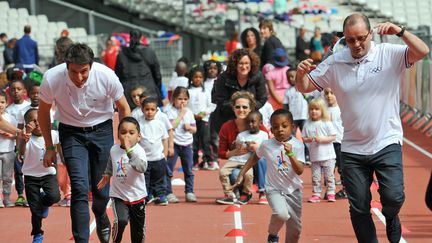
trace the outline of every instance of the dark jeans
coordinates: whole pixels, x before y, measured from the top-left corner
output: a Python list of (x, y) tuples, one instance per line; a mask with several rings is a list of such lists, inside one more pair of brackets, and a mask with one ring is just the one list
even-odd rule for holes
[(163, 159), (156, 161), (148, 161), (148, 166), (146, 171), (145, 172), (145, 176), (147, 191), (150, 195), (150, 193), (154, 196), (161, 196), (166, 195), (166, 189), (165, 182), (167, 163), (164, 157)]
[(212, 156), (212, 161), (218, 163), (218, 154), (219, 136), (217, 129), (216, 131), (216, 126), (214, 125), (215, 121), (212, 119), (216, 119), (213, 117), (215, 116), (213, 112), (212, 114), (211, 112), (209, 120), (210, 134), (210, 145), (213, 157)]
[(342, 160), (341, 143), (333, 142), (333, 146), (335, 151), (336, 157), (336, 167), (338, 172), (340, 176), (341, 183), (343, 186), (343, 181), (342, 164), (341, 166)]
[[(57, 181), (56, 175), (48, 175), (41, 177), (25, 176), (25, 190), (31, 213), (32, 229), (31, 235), (43, 234), (42, 225), (42, 213), (44, 208), (52, 206), (56, 202), (60, 201), (60, 196), (59, 187)], [(42, 196), (40, 191), (41, 187), (43, 190), (45, 195)]]
[(109, 198), (109, 184), (100, 190), (97, 189), (97, 184), (100, 180), (108, 162), (110, 149), (113, 145), (113, 131), (112, 122), (104, 122), (104, 125), (100, 126), (95, 130), (85, 131), (60, 123), (59, 130), (60, 141), (68, 173), (70, 178), (72, 195), (71, 196), (71, 208), (70, 210), (72, 222), (72, 231), (75, 242), (88, 242), (89, 238), (89, 222), (90, 218), (88, 204), (88, 193), (91, 189), (93, 198), (92, 206), (92, 210), (96, 218), (99, 218), (105, 214), (106, 208)]
[(400, 144), (393, 144), (372, 155), (362, 155), (342, 152), (342, 171), (350, 205), (350, 214), (352, 223), (357, 239), (359, 243), (376, 243), (378, 242), (374, 223), (370, 211), (371, 207), (370, 204), (372, 198), (370, 188), (373, 178), (374, 171), (379, 183), (379, 192), (382, 205), (382, 212), (387, 221), (397, 217), (405, 199), (404, 190), (402, 156), (402, 149)]
[(199, 159), (198, 152), (201, 148), (202, 149), (203, 155), (203, 162), (211, 162), (212, 160), (212, 154), (210, 142), (210, 130), (209, 123), (201, 120), (197, 120), (196, 123), (197, 131), (194, 135), (193, 140), (193, 159), (194, 165), (198, 164), (198, 157)]
[(131, 241), (129, 242), (135, 243), (139, 243), (144, 242), (146, 229), (145, 222), (146, 210), (144, 201), (136, 204), (125, 204), (122, 200), (117, 198), (113, 198), (113, 207), (115, 219), (114, 220), (112, 232), (113, 242), (117, 243), (122, 241), (123, 232), (129, 221), (130, 221), (130, 227)]
[(19, 195), (23, 194), (24, 188), (24, 183), (22, 169), (23, 163), (17, 160), (19, 159), (16, 156), (14, 163), (14, 174), (15, 184), (15, 188), (18, 194)]
[(167, 186), (167, 194), (171, 194), (172, 192), (171, 178), (173, 177), (173, 171), (178, 157), (180, 157), (182, 167), (184, 175), (185, 183), (185, 193), (194, 193), (194, 175), (192, 171), (193, 162), (192, 153), (192, 145), (184, 146), (174, 144), (174, 156), (168, 157), (167, 162), (167, 178), (166, 182)]

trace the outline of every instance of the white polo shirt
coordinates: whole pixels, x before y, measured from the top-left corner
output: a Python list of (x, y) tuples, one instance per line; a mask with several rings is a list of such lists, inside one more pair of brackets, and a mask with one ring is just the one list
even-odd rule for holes
[(112, 118), (114, 113), (113, 102), (119, 100), (123, 95), (123, 88), (118, 78), (112, 70), (104, 65), (97, 63), (93, 63), (86, 83), (82, 88), (76, 87), (70, 79), (67, 71), (66, 64), (63, 63), (48, 70), (44, 75), (43, 81), (40, 90), (40, 99), (46, 103), (51, 104), (55, 102), (57, 107), (57, 111), (54, 118), (60, 122), (66, 124), (79, 127), (87, 127), (96, 125)]
[(400, 82), (406, 68), (410, 68), (407, 57), (408, 46), (384, 43), (376, 45), (372, 42), (368, 54), (362, 59), (353, 59), (348, 48), (336, 53), (328, 58), (308, 74), (309, 79), (319, 91), (326, 87), (330, 87), (337, 98), (341, 111), (344, 132), (341, 149), (344, 152), (366, 155), (374, 154), (390, 144), (397, 143), (402, 143), (403, 134), (399, 111), (399, 96)]
[[(23, 174), (27, 176), (42, 177), (48, 175), (56, 175), (56, 169), (52, 166), (47, 168), (43, 166), (43, 160), (45, 153), (45, 142), (42, 136), (38, 136), (32, 135), (26, 145), (26, 149), (22, 169)], [(57, 131), (51, 130), (51, 134), (54, 146), (59, 143), (59, 136)]]

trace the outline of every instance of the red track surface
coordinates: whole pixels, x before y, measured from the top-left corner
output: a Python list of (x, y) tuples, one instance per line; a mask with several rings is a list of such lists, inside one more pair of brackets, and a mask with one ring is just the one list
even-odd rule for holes
[[(222, 192), (217, 171), (198, 171), (195, 175), (195, 189), (199, 202), (194, 204), (184, 202), (183, 187), (174, 186), (175, 192), (182, 202), (164, 207), (151, 205), (147, 207), (147, 242), (169, 243), (174, 242), (192, 243), (197, 242), (217, 243), (222, 242), (235, 242), (235, 238), (225, 236), (234, 226), (234, 220), (233, 213), (223, 212), (226, 206), (218, 205), (214, 203), (215, 198), (222, 196)], [(400, 214), (403, 226), (411, 232), (402, 235), (408, 243), (423, 243), (432, 242), (432, 213), (426, 207), (424, 201), (424, 191), (429, 178), (432, 165), (432, 159), (426, 156), (407, 144), (403, 148), (404, 155), (406, 200)], [(314, 242), (330, 242), (334, 243), (343, 242), (356, 242), (349, 217), (347, 200), (340, 200), (335, 203), (322, 202), (317, 204), (312, 204), (305, 202), (311, 193), (311, 184), (310, 169), (306, 169), (302, 177), (304, 181), (303, 228), (301, 242), (307, 243)], [(30, 212), (28, 208), (6, 208), (0, 210), (0, 242), (31, 242), (30, 231), (31, 231)], [(257, 205), (257, 195), (253, 196), (252, 203), (241, 207), (243, 230), (247, 233), (244, 242), (266, 242), (267, 228), (271, 210), (268, 205)], [(49, 219), (44, 220), (45, 242), (69, 242), (71, 235), (69, 213), (69, 209), (55, 206), (50, 209)], [(411, 128), (405, 127), (405, 137), (432, 154), (432, 141)], [(380, 242), (387, 242), (385, 235), (385, 228), (378, 218), (374, 216)], [(124, 242), (129, 242), (129, 228), (124, 234)], [(98, 242), (96, 235), (93, 231), (91, 242)], [(375, 191), (373, 200), (380, 200), (378, 195)], [(175, 178), (183, 178), (182, 174), (176, 173)], [(284, 242), (283, 232), (280, 242)]]

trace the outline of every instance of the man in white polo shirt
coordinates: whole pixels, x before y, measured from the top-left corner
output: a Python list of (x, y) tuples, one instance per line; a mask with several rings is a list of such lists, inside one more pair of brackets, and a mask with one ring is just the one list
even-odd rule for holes
[(380, 24), (376, 28), (378, 34), (385, 35), (396, 35), (402, 39), (406, 45), (382, 44), (376, 44), (371, 41), (373, 33), (368, 18), (361, 13), (354, 13), (346, 18), (343, 24), (343, 29), (346, 41), (348, 47), (334, 54), (317, 66), (312, 64), (312, 60), (308, 59), (301, 62), (298, 66), (296, 80), (298, 90), (305, 93), (330, 87), (336, 96), (340, 106), (343, 125), (345, 129), (342, 144), (342, 171), (350, 205), (351, 220), (358, 242), (377, 243), (376, 229), (371, 216), (370, 210), (371, 194), (370, 189), (374, 171), (379, 181), (379, 190), (383, 213), (386, 218), (387, 239), (391, 242), (399, 242), (401, 235), (401, 227), (398, 215), (405, 198), (404, 190), (402, 159), (402, 127), (399, 115), (399, 92), (401, 78), (404, 74), (404, 70), (428, 54), (429, 49), (425, 43), (416, 36), (406, 31), (404, 27), (389, 22)]
[(98, 237), (101, 242), (109, 243), (110, 227), (110, 222), (105, 212), (107, 203), (109, 199), (109, 185), (98, 191), (97, 186), (107, 164), (110, 150), (113, 145), (113, 131), (112, 120), (114, 112), (113, 101), (117, 106), (120, 120), (131, 113), (123, 92), (122, 86), (118, 78), (112, 70), (102, 64), (93, 63), (94, 53), (87, 45), (78, 43), (70, 46), (65, 55), (65, 63), (55, 66), (46, 72), (41, 86), (39, 110), (39, 122), (46, 145), (46, 151), (43, 162), (45, 167), (54, 166), (56, 155), (55, 147), (52, 147), (50, 109), (54, 102), (57, 108), (55, 119), (59, 121), (59, 135), (66, 166), (70, 177), (72, 191), (71, 206), (72, 231), (75, 242), (89, 242), (89, 222), (90, 218), (88, 206), (88, 194), (90, 185), (93, 197), (92, 210), (96, 219)]

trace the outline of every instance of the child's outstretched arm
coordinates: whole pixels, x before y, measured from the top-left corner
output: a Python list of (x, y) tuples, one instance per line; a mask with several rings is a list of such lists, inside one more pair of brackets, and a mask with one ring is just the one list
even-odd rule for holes
[(295, 174), (300, 175), (302, 174), (304, 169), (304, 165), (302, 162), (298, 161), (296, 156), (292, 150), (292, 145), (288, 143), (284, 143), (284, 148), (287, 155), (291, 163), (293, 170), (297, 173)]
[(246, 163), (243, 167), (239, 173), (239, 174), (236, 181), (233, 186), (233, 187), (237, 187), (240, 186), (243, 180), (244, 176), (249, 169), (250, 169), (255, 165), (256, 165), (259, 159), (259, 158), (256, 153), (252, 153), (254, 154), (248, 159)]
[(112, 161), (111, 156), (108, 161), (107, 165), (101, 179), (98, 183), (97, 186), (98, 190), (99, 190), (105, 187), (110, 181), (110, 177), (112, 176), (113, 172)]

